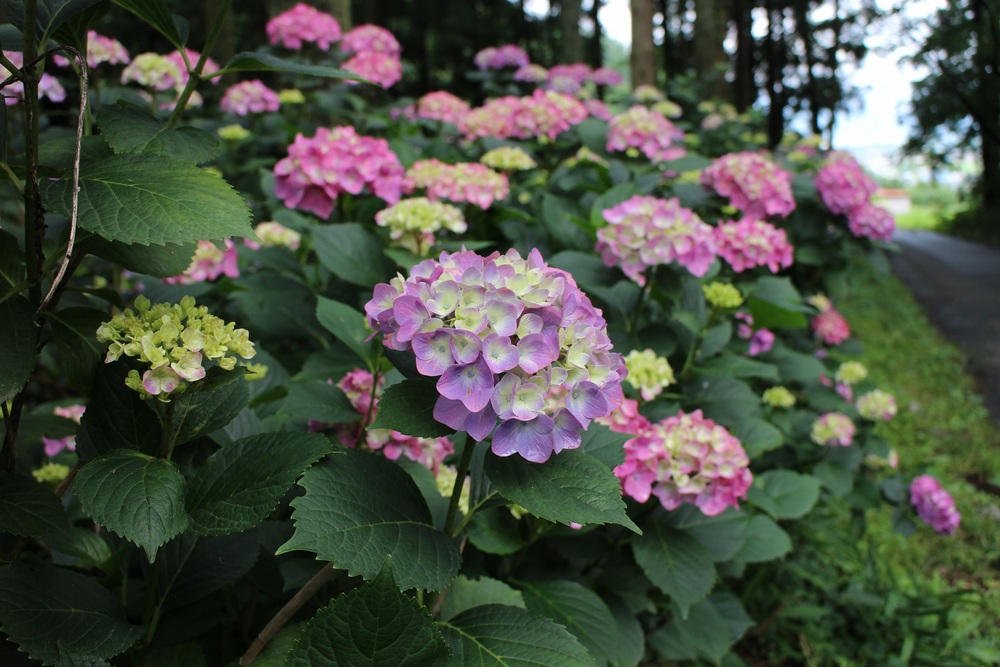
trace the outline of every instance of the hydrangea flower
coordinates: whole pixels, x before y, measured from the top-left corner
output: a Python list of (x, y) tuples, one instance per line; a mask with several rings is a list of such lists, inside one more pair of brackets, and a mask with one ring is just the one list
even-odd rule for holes
[(820, 416), (813, 424), (811, 428), (811, 439), (817, 444), (827, 446), (848, 446), (852, 443), (856, 428), (852, 420), (845, 414), (838, 412), (829, 412)]
[(501, 171), (516, 171), (533, 169), (538, 166), (534, 159), (521, 148), (510, 146), (503, 146), (491, 150), (484, 154), (480, 159), (480, 163)]
[(625, 461), (614, 468), (614, 473), (621, 479), (624, 493), (642, 503), (654, 494), (666, 510), (672, 510), (684, 503), (695, 504), (706, 516), (716, 516), (729, 507), (738, 507), (740, 499), (745, 499), (753, 478), (748, 466), (749, 460), (741, 443), (724, 428), (697, 410), (689, 414), (681, 412), (656, 424), (625, 443)]
[(589, 66), (583, 63), (553, 65), (547, 72), (546, 88), (571, 95), (575, 95), (580, 92), (591, 76), (591, 70)]
[(497, 70), (509, 67), (522, 67), (529, 64), (530, 60), (526, 52), (518, 46), (510, 44), (497, 47), (488, 47), (476, 53), (474, 57), (474, 63), (479, 70)]
[(252, 134), (250, 131), (238, 124), (230, 124), (218, 128), (217, 133), (220, 138), (226, 141), (238, 142), (248, 138)]
[(373, 24), (364, 24), (355, 27), (343, 35), (340, 46), (341, 50), (349, 53), (378, 52), (393, 56), (398, 59), (402, 51), (401, 45), (392, 33), (384, 28)]
[(137, 55), (123, 71), (121, 77), (121, 83), (135, 82), (151, 90), (162, 91), (172, 90), (177, 91), (183, 89), (187, 78), (186, 73), (182, 66), (160, 54), (149, 52)]
[(272, 18), (266, 25), (266, 33), (270, 44), (282, 46), (287, 49), (300, 50), (304, 43), (315, 43), (317, 47), (324, 51), (329, 50), (330, 45), (341, 38), (341, 27), (333, 16), (318, 10), (307, 4), (300, 2), (290, 9)]
[(915, 507), (920, 518), (934, 529), (937, 533), (949, 535), (954, 533), (960, 522), (960, 514), (955, 506), (954, 500), (948, 492), (944, 490), (936, 479), (929, 475), (922, 475), (915, 478), (910, 485), (910, 494), (911, 502)]
[(587, 99), (583, 102), (587, 111), (590, 116), (607, 122), (611, 121), (614, 115), (609, 107), (603, 101), (596, 99)]
[(791, 190), (791, 174), (779, 167), (763, 153), (747, 151), (727, 154), (713, 161), (712, 165), (702, 171), (701, 182), (703, 186), (730, 200), (730, 205), (742, 211), (746, 217), (760, 220), (771, 216), (786, 217), (795, 209), (795, 203)]
[(751, 314), (744, 312), (740, 312), (735, 315), (736, 319), (740, 322), (737, 327), (737, 334), (740, 339), (749, 341), (748, 356), (753, 357), (767, 352), (772, 348), (775, 341), (775, 336), (773, 332), (765, 328), (754, 329), (753, 325), (754, 321)]
[(855, 361), (848, 361), (841, 364), (835, 372), (834, 379), (839, 383), (843, 383), (849, 385), (857, 384), (867, 378), (868, 374), (868, 370), (861, 362)]
[[(116, 64), (128, 64), (130, 60), (130, 55), (123, 45), (116, 39), (100, 35), (95, 30), (89, 30), (87, 34), (87, 52), (86, 56), (88, 67), (92, 69), (103, 63)], [(66, 57), (55, 53), (52, 58), (54, 63), (61, 67), (70, 66), (70, 60)]]
[(793, 262), (793, 246), (788, 242), (786, 232), (766, 222), (750, 218), (745, 218), (739, 221), (726, 221), (714, 229), (718, 255), (738, 273), (757, 267), (765, 266), (773, 273), (778, 273), (781, 269), (790, 267)]
[(529, 63), (518, 68), (513, 75), (513, 80), (528, 83), (540, 83), (545, 81), (548, 77), (548, 70), (540, 65)]
[(249, 248), (256, 250), (262, 247), (286, 247), (293, 251), (299, 249), (301, 242), (301, 234), (277, 222), (267, 221), (255, 225), (254, 232), (260, 240), (259, 243), (249, 239), (244, 239), (244, 244)]
[(851, 155), (840, 151), (831, 153), (827, 162), (819, 171), (814, 179), (814, 184), (823, 202), (834, 215), (847, 214), (856, 207), (869, 202), (877, 187), (875, 181), (865, 174), (860, 165)]
[(294, 105), (306, 103), (306, 99), (304, 95), (299, 89), (292, 88), (290, 89), (282, 89), (278, 94), (280, 104), (285, 105)]
[(658, 356), (651, 348), (640, 351), (634, 350), (624, 357), (628, 373), (627, 381), (634, 387), (639, 390), (643, 400), (650, 401), (654, 399), (668, 386), (676, 381), (673, 370), (666, 358)]
[(635, 87), (630, 96), (634, 101), (642, 103), (652, 103), (664, 100), (664, 94), (654, 86), (645, 84)]
[[(39, 99), (47, 98), (53, 102), (63, 102), (66, 98), (65, 90), (57, 78), (47, 73), (42, 73), (38, 83), (38, 95)], [(4, 99), (4, 103), (8, 106), (17, 104), (24, 96), (23, 82), (13, 81), (2, 89), (0, 93)], [(3, 55), (17, 68), (23, 68), (23, 52), (4, 50)], [(12, 73), (0, 64), (0, 80), (8, 78)]]
[(435, 242), (435, 233), (443, 228), (458, 234), (467, 231), (467, 224), (461, 212), (457, 207), (423, 197), (417, 197), (402, 200), (396, 204), (375, 214), (376, 224), (390, 229), (390, 237), (396, 246), (406, 248), (418, 256), (423, 256)]
[(653, 162), (666, 162), (683, 157), (686, 151), (680, 144), (684, 136), (682, 131), (674, 126), (664, 115), (637, 104), (625, 112), (612, 118), (609, 124), (606, 147), (607, 151), (622, 151), (636, 155), (640, 152)]
[(648, 419), (639, 412), (639, 405), (637, 400), (624, 397), (619, 408), (606, 417), (594, 420), (605, 425), (615, 432), (637, 435), (644, 432), (652, 426)]
[(436, 379), (437, 399), (433, 415), (438, 421), (481, 441), (493, 433), (491, 449), (498, 456), (518, 455), (537, 464), (564, 450), (580, 446), (581, 432), (593, 419), (609, 415), (622, 401), (621, 383), (628, 372), (620, 355), (612, 352), (604, 318), (566, 272), (547, 266), (536, 249), (525, 260), (514, 250), (483, 257), (469, 251), (442, 253), (439, 260), (425, 260), (414, 267), (409, 278), (378, 285), (365, 308), (371, 329), (382, 334), (386, 348), (412, 351), (419, 374)]
[(213, 361), (224, 370), (232, 370), (236, 365), (238, 356), (248, 360), (256, 354), (247, 331), (208, 313), (207, 306), (197, 306), (194, 297), (184, 296), (178, 304), (163, 303), (152, 305), (146, 297), (140, 295), (135, 301), (135, 311), (127, 309), (101, 324), (96, 333), (97, 341), (109, 343), (105, 363), (113, 362), (123, 356), (132, 357), (150, 367), (141, 376), (137, 370), (129, 370), (125, 384), (145, 398), (156, 396), (159, 401), (168, 402), (172, 396), (185, 390), (188, 384), (206, 376), (205, 360)]
[[(76, 435), (70, 435), (60, 438), (50, 438), (43, 436), (41, 439), (43, 443), (46, 456), (53, 457), (63, 450), (70, 451), (75, 451), (76, 447)], [(72, 404), (74, 405), (60, 406), (55, 407), (53, 411), (56, 416), (71, 420), (79, 425), (86, 410), (86, 406), (81, 404)]]
[(441, 90), (428, 93), (419, 98), (415, 104), (414, 113), (415, 117), (424, 119), (457, 124), (464, 115), (469, 111), (470, 107), (468, 103), (449, 92)]
[(530, 96), (521, 97), (507, 96), (489, 100), (484, 106), (473, 109), (466, 114), (459, 123), (459, 130), (470, 140), (482, 137), (491, 137), (501, 139), (544, 139), (553, 140), (561, 133), (580, 123), (588, 117), (587, 109), (579, 100), (556, 91), (538, 89)]
[(763, 392), (762, 397), (763, 402), (777, 408), (788, 408), (794, 406), (797, 400), (792, 392), (785, 387), (781, 386), (777, 386), (769, 388)]
[(888, 210), (870, 203), (863, 203), (849, 210), (847, 214), (850, 232), (856, 237), (884, 241), (890, 241), (895, 231), (895, 220), (893, 216)]
[(850, 328), (845, 318), (837, 311), (832, 308), (823, 312), (812, 318), (811, 323), (811, 327), (818, 338), (824, 343), (828, 345), (835, 345), (839, 344), (850, 337)]
[(288, 155), (275, 165), (275, 194), (286, 206), (312, 212), (322, 219), (328, 218), (333, 211), (335, 199), (342, 193), (359, 194), (368, 186), (376, 195), (392, 205), (400, 199), (404, 169), (385, 140), (358, 135), (352, 126), (331, 128), (319, 128), (314, 137), (308, 138), (299, 133), (288, 150)]
[(645, 271), (650, 267), (675, 261), (685, 267), (693, 274), (700, 277), (707, 272), (715, 257), (715, 243), (711, 226), (707, 225), (692, 211), (681, 206), (677, 197), (666, 200), (648, 196), (637, 195), (603, 212), (603, 217), (609, 224), (597, 231), (598, 243), (596, 248), (607, 266), (620, 266), (627, 276), (640, 285), (646, 285)]
[(722, 309), (733, 309), (738, 307), (743, 304), (743, 297), (737, 288), (731, 284), (714, 281), (713, 282), (702, 286), (702, 291), (707, 302), (714, 307)]
[(863, 418), (873, 421), (887, 421), (892, 419), (897, 413), (897, 405), (893, 395), (881, 390), (875, 389), (864, 394), (859, 397), (856, 403), (856, 407)]
[(166, 278), (162, 281), (168, 284), (188, 284), (213, 281), (223, 275), (233, 278), (239, 277), (239, 270), (237, 264), (238, 257), (236, 247), (230, 239), (224, 239), (225, 250), (218, 248), (215, 244), (209, 241), (199, 241), (191, 263), (187, 270), (181, 275)]
[[(342, 68), (378, 85), (384, 89), (390, 88), (402, 79), (402, 64), (398, 56), (393, 54), (379, 51), (362, 51), (355, 54), (342, 64)], [(349, 84), (356, 84), (357, 82), (349, 80), (344, 81)]]
[(594, 70), (591, 74), (590, 78), (592, 82), (598, 85), (603, 85), (610, 86), (622, 84), (624, 80), (623, 75), (618, 70), (607, 67), (601, 67)]
[(418, 189), (425, 190), (427, 197), (432, 200), (447, 199), (453, 202), (461, 202), (466, 201), (474, 204), (485, 210), (495, 202), (505, 200), (509, 193), (509, 182), (506, 176), (491, 169), (485, 165), (473, 163), (446, 164), (434, 158), (415, 162), (406, 172), (403, 187), (408, 194)]
[(221, 109), (225, 112), (243, 116), (253, 113), (276, 112), (280, 107), (280, 101), (277, 93), (268, 87), (260, 79), (254, 79), (235, 84), (226, 90), (220, 103)]

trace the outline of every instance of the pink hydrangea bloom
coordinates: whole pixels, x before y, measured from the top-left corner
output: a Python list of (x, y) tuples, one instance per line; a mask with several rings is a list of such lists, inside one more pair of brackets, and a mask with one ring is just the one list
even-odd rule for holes
[(272, 18), (266, 25), (266, 31), (270, 45), (282, 45), (284, 48), (298, 50), (302, 48), (304, 43), (314, 43), (323, 51), (328, 51), (332, 43), (340, 39), (341, 35), (340, 25), (332, 15), (322, 12), (307, 4), (300, 2), (290, 9)]
[(661, 114), (637, 104), (627, 111), (612, 118), (609, 125), (606, 147), (608, 151), (627, 151), (637, 149), (653, 162), (665, 162), (681, 158), (686, 152), (680, 143), (683, 139), (683, 132)]
[[(41, 439), (43, 443), (46, 456), (52, 457), (64, 450), (71, 451), (75, 451), (76, 447), (76, 435), (72, 435), (61, 438), (50, 438), (43, 436)], [(79, 404), (55, 407), (53, 411), (57, 416), (74, 421), (76, 424), (80, 424), (82, 416), (86, 410), (86, 406)]]
[(910, 485), (910, 494), (911, 502), (915, 507), (920, 518), (934, 529), (937, 533), (949, 535), (954, 533), (960, 522), (960, 514), (955, 506), (954, 500), (948, 492), (944, 490), (936, 479), (928, 475), (922, 475), (915, 478)]
[(497, 47), (488, 47), (478, 52), (474, 57), (474, 63), (479, 70), (497, 70), (509, 67), (522, 67), (528, 65), (530, 61), (525, 51), (516, 45), (510, 44)]
[(543, 137), (554, 140), (558, 135), (585, 120), (588, 116), (587, 109), (579, 100), (558, 92), (538, 89), (531, 96), (521, 97), (507, 96), (490, 100), (484, 106), (470, 110), (460, 121), (459, 128), (469, 140), (481, 137), (532, 139)]
[(830, 309), (822, 312), (811, 319), (811, 327), (818, 338), (824, 343), (828, 345), (837, 345), (851, 336), (850, 328), (845, 318), (837, 311), (831, 307)]
[(548, 77), (548, 70), (540, 65), (534, 64), (527, 64), (518, 68), (513, 75), (513, 80), (528, 83), (540, 83), (545, 81)]
[[(46, 98), (54, 102), (63, 102), (66, 98), (65, 90), (57, 78), (49, 74), (42, 73), (38, 85), (38, 99)], [(10, 106), (18, 103), (24, 96), (23, 84), (19, 81), (14, 81), (0, 90), (6, 105)], [(18, 68), (23, 68), (23, 52), (3, 50), (3, 54), (14, 65)], [(12, 73), (0, 65), (0, 80), (8, 78)]]
[(624, 80), (622, 73), (615, 69), (607, 67), (601, 67), (591, 72), (591, 81), (598, 85), (606, 85), (610, 86), (622, 84)]
[(793, 248), (789, 242), (785, 231), (777, 228), (767, 222), (745, 217), (738, 222), (732, 221), (721, 223), (714, 231), (718, 254), (738, 273), (757, 267), (766, 266), (773, 274), (791, 266), (793, 262)]
[(619, 408), (606, 417), (595, 420), (609, 427), (612, 431), (637, 435), (644, 432), (652, 426), (649, 420), (639, 412), (639, 405), (637, 399), (623, 398)]
[(555, 65), (548, 69), (546, 84), (547, 88), (571, 95), (575, 95), (580, 92), (591, 76), (591, 68), (583, 63), (574, 63), (572, 64)]
[(416, 117), (425, 119), (457, 124), (470, 108), (469, 104), (451, 93), (442, 90), (428, 93), (417, 100), (414, 113)]
[(717, 159), (701, 173), (701, 182), (703, 186), (730, 200), (730, 205), (740, 210), (749, 218), (762, 219), (773, 216), (786, 217), (795, 209), (795, 203), (791, 190), (791, 174), (779, 167), (763, 153), (749, 151), (729, 154)]
[(254, 79), (235, 84), (227, 89), (220, 103), (221, 109), (225, 112), (243, 116), (253, 113), (276, 112), (280, 107), (280, 101), (277, 93), (271, 89), (258, 79)]
[(289, 207), (309, 211), (324, 219), (329, 217), (333, 210), (335, 200), (341, 193), (360, 194), (367, 186), (379, 197), (392, 205), (400, 199), (404, 169), (385, 140), (358, 135), (351, 126), (329, 129), (320, 127), (314, 137), (306, 138), (300, 132), (288, 150), (288, 155), (275, 165), (275, 195)]
[(870, 203), (863, 203), (848, 211), (847, 216), (851, 233), (856, 237), (869, 238), (876, 240), (891, 241), (895, 228), (895, 220), (891, 213), (885, 209)]
[(648, 196), (637, 195), (603, 212), (603, 217), (609, 224), (597, 231), (598, 243), (596, 248), (607, 266), (620, 266), (627, 276), (642, 286), (646, 280), (644, 273), (649, 267), (676, 262), (684, 266), (693, 274), (700, 277), (707, 272), (715, 257), (716, 247), (712, 227), (703, 222), (694, 212), (681, 206), (677, 197), (666, 200)]
[(856, 429), (852, 420), (845, 414), (838, 412), (829, 412), (820, 416), (813, 424), (811, 430), (811, 439), (817, 444), (827, 446), (848, 446), (852, 444)]
[(863, 171), (860, 165), (851, 155), (841, 152), (833, 152), (828, 161), (819, 171), (813, 181), (822, 200), (829, 210), (836, 215), (847, 214), (856, 207), (869, 202), (877, 187), (876, 183)]
[(344, 34), (340, 46), (342, 51), (351, 53), (374, 52), (384, 53), (393, 56), (398, 59), (402, 52), (401, 45), (391, 32), (379, 26), (372, 24), (363, 24), (356, 27)]
[(603, 101), (596, 99), (586, 99), (584, 104), (590, 116), (610, 122), (613, 116), (613, 115), (609, 107)]
[(620, 355), (612, 352), (605, 320), (567, 272), (547, 266), (536, 249), (525, 260), (514, 250), (483, 257), (469, 251), (442, 253), (439, 260), (426, 260), (413, 267), (409, 278), (378, 285), (365, 308), (371, 329), (382, 334), (386, 348), (412, 351), (419, 374), (437, 378), (438, 397), (433, 416), (440, 422), (481, 441), (494, 432), (491, 449), (498, 456), (518, 455), (537, 464), (565, 449), (580, 447), (582, 430), (594, 419), (609, 416), (623, 400), (621, 383), (628, 371)]
[(505, 200), (509, 193), (509, 181), (507, 176), (484, 165), (475, 163), (462, 163), (450, 165), (433, 158), (415, 162), (406, 172), (403, 186), (405, 193), (411, 193), (417, 189), (424, 189), (428, 198), (432, 200), (445, 199), (455, 202), (470, 202), (485, 210), (495, 202)]
[(163, 282), (170, 284), (187, 284), (212, 281), (223, 275), (233, 278), (239, 277), (237, 249), (231, 240), (225, 238), (225, 250), (218, 248), (214, 243), (207, 241), (199, 241), (191, 264), (183, 274), (163, 279)]
[[(87, 64), (92, 69), (106, 62), (110, 64), (127, 64), (130, 60), (130, 54), (118, 40), (100, 35), (96, 31), (88, 30), (87, 53)], [(60, 67), (70, 66), (70, 59), (62, 55), (57, 54), (53, 56), (53, 61)]]
[[(397, 55), (376, 51), (363, 51), (357, 53), (342, 64), (342, 68), (370, 81), (385, 89), (390, 88), (402, 79), (402, 64)], [(346, 80), (347, 84), (356, 84), (356, 81)]]
[(695, 504), (706, 516), (716, 516), (729, 507), (738, 507), (739, 499), (745, 499), (753, 478), (748, 466), (749, 460), (741, 443), (724, 428), (697, 410), (689, 414), (680, 412), (657, 423), (625, 443), (625, 460), (613, 470), (621, 480), (624, 493), (642, 503), (655, 494), (665, 509), (672, 510), (684, 503)]

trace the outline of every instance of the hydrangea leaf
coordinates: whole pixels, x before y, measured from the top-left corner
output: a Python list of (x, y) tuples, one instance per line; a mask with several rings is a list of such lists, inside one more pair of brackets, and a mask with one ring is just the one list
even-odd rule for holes
[(188, 517), (184, 509), (185, 480), (175, 463), (130, 450), (114, 450), (81, 467), (74, 484), (74, 490), (88, 516), (113, 532), (141, 546), (152, 563), (160, 546), (183, 531), (188, 526)]
[(335, 667), (353, 667), (357, 665), (376, 667), (433, 667), (448, 664), (448, 646), (427, 610), (415, 600), (401, 593), (392, 576), (391, 567), (387, 566), (373, 580), (337, 598), (318, 612), (306, 625), (285, 662), (286, 667), (310, 667), (319, 664)]
[(503, 458), (488, 454), (486, 461), (486, 472), (493, 485), (503, 496), (541, 518), (565, 524), (573, 522), (584, 524), (617, 524), (639, 533), (639, 529), (627, 516), (619, 482), (609, 468), (595, 457), (578, 450), (567, 450), (553, 456), (543, 464), (530, 463), (518, 455)]
[(758, 507), (775, 519), (798, 519), (808, 514), (818, 500), (821, 483), (816, 477), (800, 474), (790, 470), (772, 470), (756, 476), (748, 494), (748, 501)]
[(23, 535), (37, 538), (52, 534), (68, 534), (70, 526), (61, 501), (49, 488), (41, 485), (31, 478), (20, 475), (2, 475), (0, 479), (0, 524), (5, 532), (15, 535)]
[[(39, 34), (45, 33), (50, 34), (61, 25), (81, 12), (92, 9), (93, 5), (97, 4), (102, 0), (40, 0), (36, 2), (37, 26)], [(24, 0), (5, 0), (4, 5), (5, 15), (8, 21), (15, 26), (19, 31), (24, 32)], [(15, 48), (5, 40), (4, 47), (9, 50)], [(22, 46), (16, 50), (21, 50)]]
[(526, 608), (524, 598), (521, 592), (501, 581), (484, 576), (477, 579), (471, 579), (460, 575), (450, 585), (442, 607), (441, 618), (445, 620), (474, 607), (486, 604), (500, 604)]
[(746, 540), (733, 559), (749, 563), (764, 562), (782, 557), (791, 550), (792, 546), (791, 540), (787, 533), (768, 517), (761, 514), (753, 517), (748, 528)]
[(435, 383), (431, 378), (409, 378), (386, 388), (379, 403), (379, 410), (371, 428), (396, 430), (404, 434), (419, 437), (442, 437), (454, 433), (453, 429), (435, 420), (432, 413), (438, 397), (438, 391)]
[(331, 444), (323, 435), (312, 433), (264, 433), (239, 440), (224, 446), (209, 457), (198, 469), (188, 487), (186, 499), (192, 530), (201, 535), (221, 535), (246, 530), (258, 524), (278, 503), (281, 497), (307, 468), (331, 451)]
[(53, 336), (59, 355), (60, 366), (70, 384), (84, 394), (90, 386), (94, 368), (106, 351), (106, 347), (97, 340), (94, 333), (107, 316), (106, 312), (94, 308), (72, 307), (49, 313), (48, 317), (52, 324)]
[(221, 148), (221, 141), (215, 136), (195, 127), (167, 128), (165, 123), (147, 111), (134, 106), (106, 106), (100, 111), (99, 121), (103, 137), (116, 153), (158, 155), (193, 164), (209, 162), (217, 156)]
[[(577, 202), (567, 197), (560, 197), (544, 191), (542, 196), (540, 221), (559, 246), (578, 250), (591, 249), (597, 239), (589, 235), (587, 230), (582, 229), (580, 224), (576, 223), (574, 219), (582, 221), (584, 212)], [(589, 221), (582, 223), (589, 225)]]
[(697, 391), (694, 397), (695, 403), (701, 409), (706, 417), (716, 421), (725, 426), (730, 426), (747, 417), (760, 414), (760, 398), (747, 383), (733, 378), (723, 377), (719, 378), (707, 377), (698, 379), (696, 387)]
[(469, 539), (478, 549), (487, 553), (502, 555), (507, 555), (515, 553), (524, 547), (524, 539), (519, 532), (517, 520), (513, 517), (506, 506), (481, 509), (474, 513), (472, 520), (467, 529)]
[(0, 230), (0, 287), (6, 289), (19, 284), (25, 277), (24, 254), (20, 251), (19, 242), (15, 236), (4, 230)]
[(359, 575), (370, 581), (377, 575), (386, 556), (392, 555), (395, 578), (402, 589), (415, 588), (441, 590), (456, 576), (461, 558), (456, 543), (447, 534), (433, 527), (430, 512), (417, 486), (407, 473), (381, 455), (347, 450), (341, 455), (335, 456), (307, 471), (300, 482), (307, 494), (292, 501), (295, 532), (291, 539), (279, 548), (278, 554), (299, 550), (314, 552), (319, 560), (334, 562), (353, 576)]
[(60, 657), (60, 643), (65, 652), (108, 659), (124, 651), (142, 636), (144, 629), (129, 623), (116, 597), (95, 579), (69, 569), (45, 565), (16, 562), (0, 569), (0, 624), (8, 638), (32, 657), (46, 664), (56, 664)]
[(316, 315), (320, 324), (359, 356), (366, 363), (371, 359), (372, 343), (368, 339), (370, 332), (365, 323), (365, 315), (359, 311), (343, 303), (320, 296), (318, 298)]
[(183, 47), (184, 42), (173, 17), (165, 0), (112, 0), (118, 5), (130, 11), (159, 32), (174, 46), (179, 49)]
[(740, 511), (730, 507), (717, 516), (711, 517), (704, 514), (695, 505), (684, 504), (667, 514), (666, 521), (670, 526), (691, 536), (707, 549), (713, 562), (719, 563), (731, 559), (740, 549), (745, 541), (752, 515), (745, 511)]
[[(80, 227), (112, 241), (145, 245), (180, 244), (234, 237), (253, 237), (249, 209), (241, 196), (224, 180), (200, 168), (157, 155), (116, 155), (87, 164), (80, 180), (78, 220)], [(68, 217), (71, 211), (72, 191), (70, 178), (51, 181), (42, 193), (48, 207)]]
[(740, 440), (749, 458), (753, 459), (763, 453), (780, 447), (784, 441), (784, 436), (781, 431), (770, 422), (762, 418), (753, 416), (743, 418), (733, 425), (732, 434)]
[(670, 597), (678, 607), (683, 618), (687, 618), (692, 605), (706, 598), (716, 581), (716, 572), (709, 551), (694, 537), (671, 527), (664, 520), (657, 518), (648, 523), (643, 537), (633, 543), (633, 552), (637, 562), (651, 582)]
[(782, 345), (778, 344), (770, 352), (765, 355), (766, 360), (777, 365), (781, 379), (785, 382), (791, 382), (812, 383), (817, 381), (820, 376), (826, 374), (827, 370), (821, 361), (812, 355), (794, 351), (787, 348)]
[(197, 382), (187, 391), (175, 398), (170, 433), (175, 445), (183, 444), (203, 435), (224, 427), (246, 406), (250, 399), (250, 395), (244, 369), (239, 367), (229, 371), (216, 366), (209, 369), (205, 378)]
[(452, 664), (458, 667), (596, 667), (596, 661), (571, 633), (553, 621), (525, 609), (508, 605), (488, 604), (472, 608), (438, 624), (450, 646), (453, 655)]
[(285, 60), (270, 54), (257, 52), (241, 52), (230, 59), (222, 70), (217, 71), (211, 76), (216, 77), (235, 72), (249, 72), (272, 71), (335, 79), (342, 79), (367, 82), (367, 80), (345, 69), (294, 62)]
[(280, 409), (281, 414), (285, 414), (298, 421), (313, 420), (330, 424), (357, 421), (360, 416), (344, 393), (336, 386), (325, 381), (307, 381), (305, 382), (293, 382), (288, 385), (288, 394)]
[(160, 553), (159, 590), (164, 597), (164, 609), (173, 609), (200, 600), (245, 575), (255, 563), (260, 553), (258, 537), (253, 531), (214, 537), (200, 537), (187, 532), (164, 546)]
[(624, 461), (624, 443), (634, 435), (616, 432), (605, 426), (596, 422), (589, 425), (587, 429), (582, 434), (582, 439), (580, 450), (596, 458), (612, 469)]
[(122, 360), (109, 364), (99, 364), (94, 371), (90, 394), (92, 398), (82, 419), (77, 445), (77, 452), (83, 463), (118, 449), (132, 449), (149, 453), (159, 452), (162, 436), (162, 430), (156, 415), (139, 394), (125, 385), (128, 367)]
[(16, 295), (0, 303), (0, 321), (4, 322), (0, 330), (0, 403), (5, 403), (13, 399), (25, 385), (35, 366), (37, 329), (32, 320), (32, 309), (26, 298)]
[(121, 242), (109, 241), (97, 235), (91, 235), (77, 246), (80, 250), (117, 264), (130, 271), (159, 278), (181, 275), (190, 265), (197, 247), (197, 243), (152, 245), (148, 246), (127, 244)]
[(321, 264), (339, 278), (352, 284), (367, 288), (386, 281), (393, 275), (395, 270), (393, 264), (382, 252), (382, 243), (374, 234), (358, 223), (344, 223), (313, 228), (312, 237), (317, 255)]
[(553, 620), (562, 625), (581, 642), (598, 664), (605, 665), (612, 661), (617, 653), (620, 639), (617, 633), (617, 625), (609, 608), (598, 595), (578, 582), (563, 580), (520, 582), (527, 609)]
[(636, 615), (622, 598), (612, 594), (604, 596), (616, 623), (615, 631), (619, 639), (617, 643), (617, 652), (611, 663), (623, 667), (638, 667), (645, 654), (645, 635), (644, 630)]
[(702, 600), (694, 605), (686, 617), (675, 616), (666, 626), (652, 633), (648, 638), (650, 646), (661, 656), (669, 660), (695, 660), (699, 658), (707, 658), (716, 664), (728, 651), (733, 642), (726, 619), (709, 600)]

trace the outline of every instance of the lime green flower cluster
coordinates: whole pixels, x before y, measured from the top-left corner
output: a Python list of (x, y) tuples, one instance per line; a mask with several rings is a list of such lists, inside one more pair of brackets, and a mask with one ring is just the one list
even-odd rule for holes
[(598, 154), (585, 146), (582, 146), (575, 154), (566, 160), (564, 164), (568, 167), (573, 167), (582, 162), (587, 162), (609, 167), (609, 162)]
[(491, 150), (484, 154), (480, 159), (481, 163), (494, 169), (501, 171), (516, 171), (534, 169), (538, 165), (530, 155), (520, 148), (509, 146), (503, 146)]
[(123, 355), (136, 358), (150, 366), (141, 376), (137, 370), (130, 371), (125, 384), (146, 398), (156, 396), (160, 401), (169, 402), (171, 396), (185, 390), (188, 382), (194, 382), (205, 377), (204, 359), (213, 360), (226, 371), (235, 368), (238, 356), (248, 360), (256, 354), (247, 331), (208, 313), (206, 306), (197, 306), (194, 297), (184, 296), (178, 304), (152, 304), (145, 296), (138, 296), (135, 301), (135, 311), (127, 309), (99, 327), (96, 333), (98, 341), (110, 343), (105, 362), (110, 363)]
[(32, 471), (32, 475), (40, 484), (48, 484), (54, 487), (59, 485), (68, 475), (70, 471), (70, 467), (66, 465), (54, 463), (46, 463), (39, 468)]
[(241, 141), (251, 136), (251, 132), (245, 128), (238, 124), (230, 124), (218, 128), (217, 133), (222, 140), (237, 142)]
[(668, 100), (661, 100), (651, 106), (651, 110), (658, 112), (665, 116), (665, 117), (675, 119), (680, 117), (683, 112), (680, 106), (675, 102)]
[(298, 89), (284, 89), (278, 92), (278, 96), (280, 104), (285, 105), (302, 104), (306, 102), (306, 99), (303, 93)]
[[(454, 466), (440, 465), (435, 476), (435, 482), (438, 492), (443, 496), (447, 498), (451, 497), (457, 477), (457, 470)], [(464, 514), (468, 516), (471, 493), (471, 479), (466, 476), (459, 500), (459, 509)]]
[(628, 370), (627, 380), (634, 387), (639, 390), (643, 399), (647, 401), (653, 400), (663, 389), (676, 381), (673, 370), (666, 358), (657, 356), (651, 348), (642, 351), (634, 350), (624, 357), (625, 364)]
[(868, 372), (866, 368), (862, 363), (855, 361), (848, 361), (841, 364), (838, 368), (835, 374), (835, 379), (838, 383), (842, 383), (848, 385), (854, 385), (862, 381), (867, 378)]
[(738, 307), (743, 304), (743, 297), (737, 288), (730, 284), (718, 282), (714, 282), (702, 286), (704, 295), (706, 299), (712, 306), (722, 309), (733, 309)]
[(792, 392), (785, 387), (781, 386), (777, 386), (766, 389), (762, 396), (763, 402), (777, 408), (788, 408), (795, 405), (796, 399)]
[(390, 229), (390, 237), (396, 246), (405, 248), (421, 257), (435, 242), (434, 232), (443, 228), (456, 233), (461, 233), (467, 230), (467, 224), (460, 210), (453, 205), (438, 201), (433, 201), (425, 197), (416, 197), (402, 200), (396, 204), (375, 214), (376, 224)]

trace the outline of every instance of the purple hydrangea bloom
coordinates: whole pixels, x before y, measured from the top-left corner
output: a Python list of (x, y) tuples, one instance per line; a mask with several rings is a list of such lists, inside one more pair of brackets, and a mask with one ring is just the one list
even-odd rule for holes
[(936, 479), (928, 475), (921, 475), (913, 480), (910, 487), (911, 502), (915, 507), (919, 517), (939, 534), (953, 534), (960, 522), (960, 514), (955, 506), (953, 498), (940, 484)]

